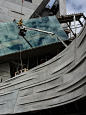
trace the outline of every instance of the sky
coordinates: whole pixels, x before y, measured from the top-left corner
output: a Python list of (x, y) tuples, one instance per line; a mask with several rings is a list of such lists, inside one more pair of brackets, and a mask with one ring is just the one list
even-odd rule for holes
[(53, 5), (55, 1), (56, 0), (50, 0), (50, 1), (47, 5), (48, 8), (51, 8)]
[[(81, 13), (84, 13), (85, 17), (86, 15), (86, 0), (66, 0), (66, 8), (67, 14)], [(79, 32), (81, 29), (82, 28), (77, 28), (76, 31), (78, 34)], [(79, 19), (83, 22), (83, 18)], [(77, 25), (80, 23), (77, 21), (76, 24)], [(74, 25), (73, 22), (72, 25)], [(77, 27), (79, 27), (78, 25)], [(74, 30), (73, 29), (73, 31), (74, 31)]]
[[(86, 16), (86, 0), (66, 0), (66, 9), (68, 14), (73, 13), (78, 13), (83, 12)], [(52, 6), (55, 1), (56, 0), (50, 0), (49, 4), (48, 4), (51, 8)]]
[(83, 13), (86, 15), (86, 0), (66, 0), (66, 6), (67, 14), (72, 13), (78, 13), (82, 12)]
[[(86, 15), (86, 0), (66, 0), (66, 10), (68, 15), (73, 14), (80, 13), (84, 13), (85, 17)], [(53, 4), (55, 1), (56, 0), (50, 0), (49, 4), (47, 5), (51, 6), (48, 8), (51, 8)], [(78, 28), (77, 31), (78, 34), (79, 32), (81, 29), (82, 28)], [(84, 18), (80, 19), (83, 23), (83, 19)], [(76, 26), (77, 25), (80, 23), (76, 22)], [(72, 25), (75, 25), (73, 23), (72, 21)], [(74, 31), (74, 30), (73, 29), (73, 31)]]

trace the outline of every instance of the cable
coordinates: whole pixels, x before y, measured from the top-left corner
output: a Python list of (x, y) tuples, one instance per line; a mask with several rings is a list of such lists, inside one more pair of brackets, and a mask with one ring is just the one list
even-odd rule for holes
[(21, 69), (23, 68), (22, 60), (21, 55), (21, 39), (19, 35), (19, 41), (20, 41), (19, 45), (20, 51), (20, 57)]
[(21, 11), (21, 15), (22, 15), (22, 11), (23, 5), (23, 0), (22, 1)]

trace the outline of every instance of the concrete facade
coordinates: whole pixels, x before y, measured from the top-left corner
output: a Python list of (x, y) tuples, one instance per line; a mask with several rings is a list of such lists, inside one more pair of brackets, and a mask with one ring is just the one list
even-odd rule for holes
[[(44, 7), (48, 2), (50, 0), (32, 0), (32, 3), (25, 1), (23, 3), (23, 7), (22, 4), (22, 0), (0, 0), (0, 22), (6, 22), (13, 21), (13, 19), (19, 20), (20, 18), (24, 19), (22, 20), (29, 19), (33, 13), (37, 10), (38, 11), (37, 9), (40, 7), (40, 11), (42, 10), (41, 7), (42, 5), (43, 9)], [(41, 2), (43, 4), (40, 6)]]
[(66, 15), (66, 1), (64, 0), (59, 0), (59, 5), (60, 15)]
[(1, 84), (0, 85), (0, 115), (7, 114), (15, 114), (24, 112), (28, 112), (37, 110), (41, 110), (58, 106), (66, 104), (77, 100), (81, 98), (86, 96), (86, 22), (85, 24), (78, 36), (76, 38), (67, 48), (58, 55), (53, 58), (50, 60), (22, 74), (8, 80)]
[[(19, 20), (21, 18), (24, 20), (29, 19), (32, 15), (32, 19), (35, 15), (35, 18), (37, 13), (38, 15), (41, 14), (41, 13), (49, 1), (50, 0), (32, 0), (32, 3), (27, 1), (24, 1), (23, 3), (23, 7), (22, 4), (22, 0), (0, 0), (0, 22), (6, 22), (13, 21), (13, 19)], [(59, 10), (57, 11), (57, 15), (65, 15), (66, 13), (66, 5), (65, 0), (59, 0)], [(46, 11), (43, 15), (42, 13), (43, 16), (49, 15), (49, 12), (46, 13)]]

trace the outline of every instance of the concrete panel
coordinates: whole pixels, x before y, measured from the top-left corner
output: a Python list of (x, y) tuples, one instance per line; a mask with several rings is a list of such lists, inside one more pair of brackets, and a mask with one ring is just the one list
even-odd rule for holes
[(5, 0), (0, 0), (0, 5), (2, 5)]
[[(18, 91), (13, 91), (15, 92), (11, 92), (6, 94), (0, 95), (0, 115), (1, 113), (4, 114), (8, 114), (9, 112), (9, 114), (13, 112), (15, 106), (18, 93)], [(3, 96), (3, 100), (2, 98)]]
[[(38, 8), (37, 2), (34, 3), (33, 1), (32, 3), (25, 1), (23, 1), (23, 6), (30, 9), (36, 10), (37, 6)], [(12, 3), (17, 4), (22, 6), (22, 1), (20, 0), (5, 0), (8, 1)]]
[(43, 0), (32, 0), (32, 3), (39, 5)]
[(10, 17), (14, 17), (18, 19), (22, 18), (21, 17), (21, 15), (17, 13), (13, 12), (10, 10), (9, 11), (9, 15)]
[(60, 12), (60, 15), (66, 15), (66, 1), (64, 0), (59, 0), (59, 4), (60, 10), (59, 8)]
[[(13, 21), (13, 19), (17, 19), (15, 20), (22, 18), (24, 20), (29, 19), (35, 10), (37, 9), (38, 5), (37, 6), (38, 2), (40, 5), (41, 1), (36, 2), (36, 0), (34, 4), (34, 2), (32, 3), (25, 1), (23, 3), (23, 7), (22, 5), (22, 1), (20, 0), (1, 0), (0, 5), (0, 12), (2, 16), (1, 17), (0, 22), (4, 22)], [(21, 11), (22, 13), (24, 15), (21, 15)]]
[(8, 15), (8, 8), (7, 8), (0, 6), (0, 13)]
[(1, 17), (0, 15), (1, 19), (0, 17), (0, 22), (6, 22), (13, 21), (13, 19), (19, 20), (21, 18), (24, 20), (28, 19), (33, 15), (34, 17), (35, 13), (39, 14), (44, 8), (48, 2), (50, 0), (33, 0), (33, 2), (31, 3), (27, 1), (24, 1), (22, 6), (22, 0), (1, 0), (0, 5), (0, 13)]
[(1, 16), (0, 21), (1, 22), (6, 22), (13, 21), (14, 17), (9, 16), (5, 14), (1, 14), (0, 12), (0, 18)]
[(25, 15), (29, 15), (30, 17), (32, 13), (33, 15), (34, 10), (33, 9), (29, 9), (29, 8), (24, 7), (22, 9), (22, 13)]
[(21, 13), (21, 6), (16, 4), (14, 4), (10, 2), (5, 1), (2, 6), (8, 8), (13, 11), (15, 11)]

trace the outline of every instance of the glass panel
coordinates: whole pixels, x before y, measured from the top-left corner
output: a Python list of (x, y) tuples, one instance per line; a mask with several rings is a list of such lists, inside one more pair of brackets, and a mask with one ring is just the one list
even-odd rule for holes
[(0, 45), (0, 56), (5, 55), (4, 51), (1, 44)]
[[(30, 30), (28, 29), (25, 36), (26, 40), (23, 37), (19, 36), (19, 30), (16, 23), (12, 22), (8, 22), (10, 23), (1, 23), (0, 26), (0, 56), (9, 54), (17, 52), (19, 52), (21, 47), (21, 51), (23, 51), (27, 49), (31, 49), (31, 46), (26, 42), (28, 41), (34, 48), (36, 47), (43, 46), (49, 44), (54, 43), (59, 41), (55, 35), (52, 35), (48, 33), (40, 32), (34, 30)], [(60, 24), (55, 16), (52, 16), (48, 17), (38, 18), (26, 20), (23, 21), (23, 25), (24, 23), (26, 27), (31, 28), (35, 28), (37, 29), (46, 31), (55, 33), (59, 38), (60, 36), (60, 39), (65, 40), (69, 38), (67, 36)]]
[(49, 18), (52, 24), (53, 30), (53, 31), (60, 39), (64, 40), (68, 39), (67, 35), (66, 34), (59, 22), (56, 18), (55, 16), (50, 16)]
[(3, 49), (5, 53), (6, 54), (10, 54), (16, 52), (15, 49), (14, 44), (13, 46), (12, 42), (5, 42), (3, 43), (2, 44)]
[(13, 40), (19, 39), (19, 30), (15, 23), (12, 22), (10, 23), (5, 24), (6, 27), (9, 35), (12, 41)]

